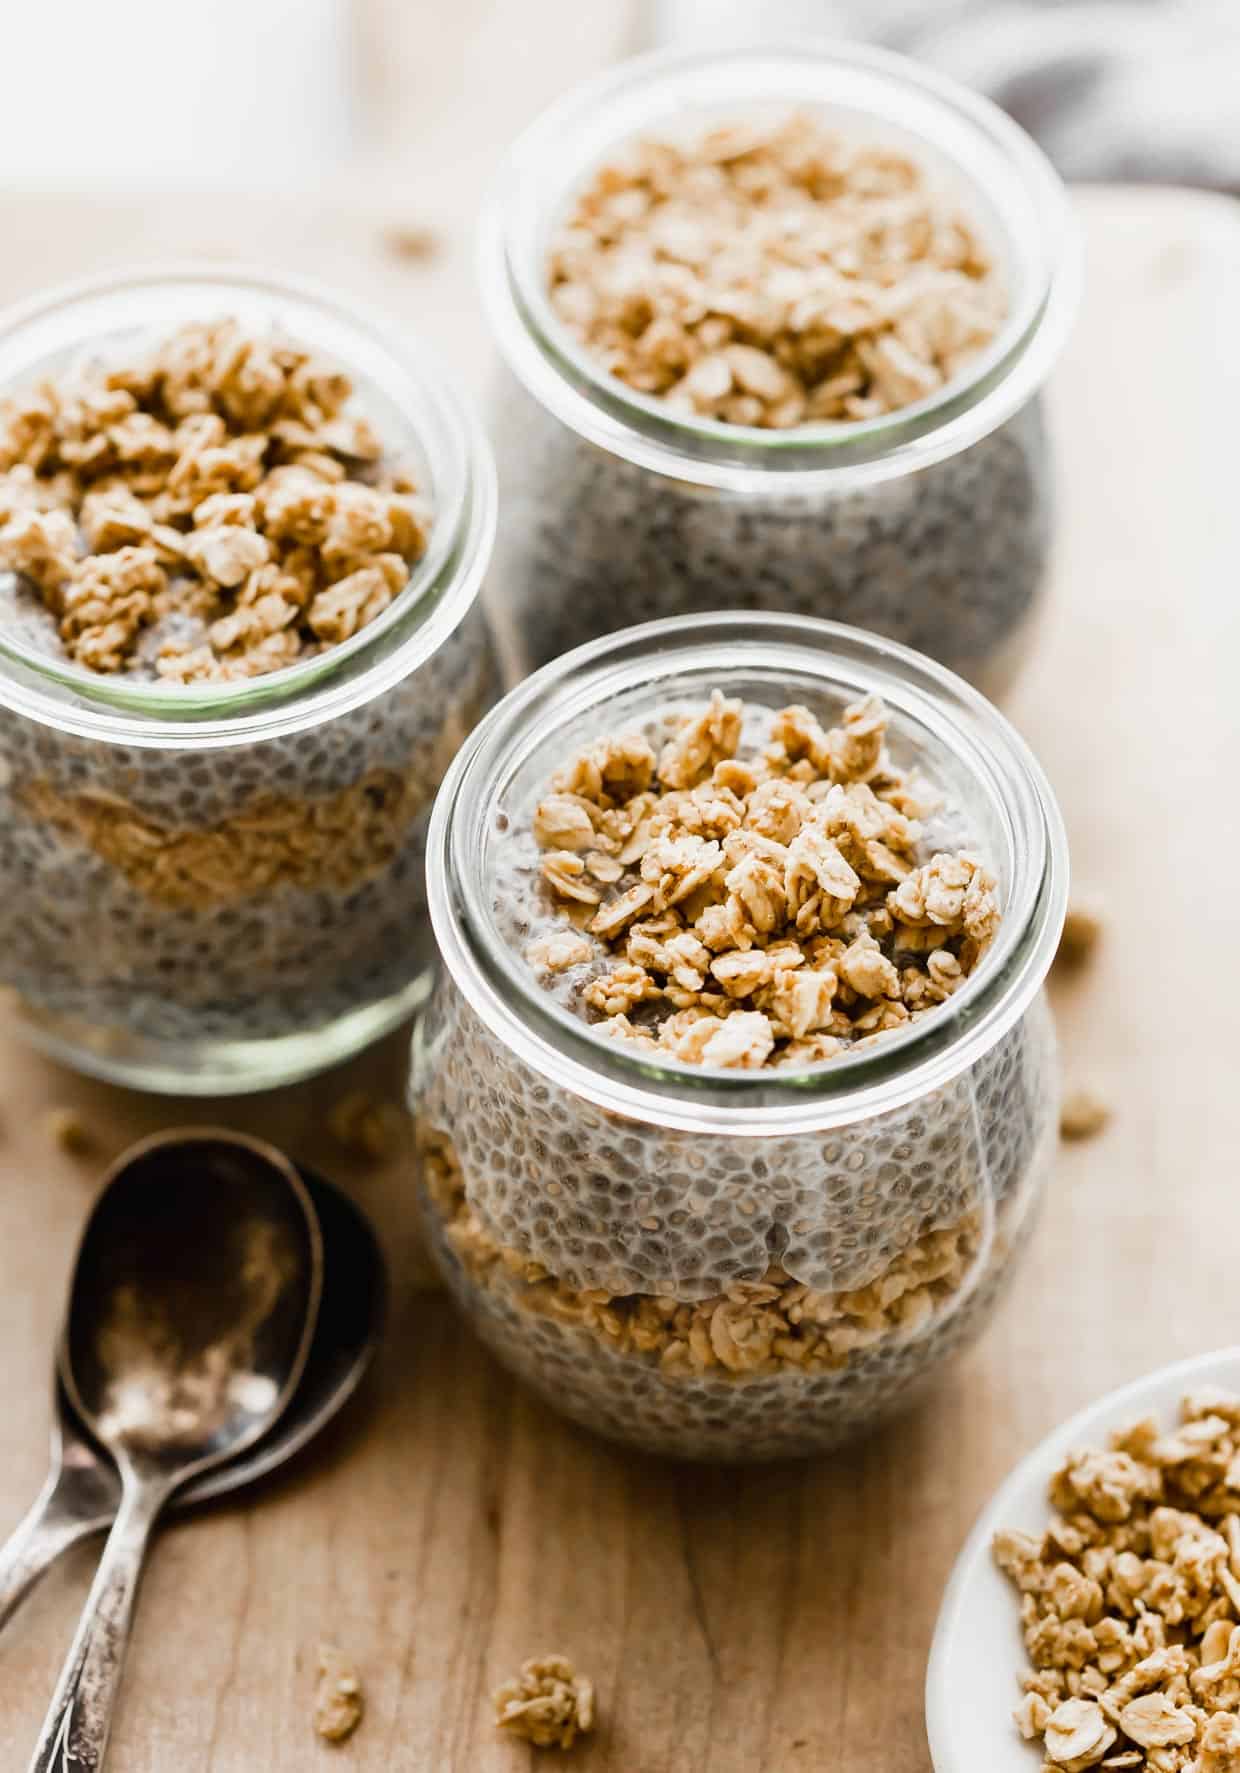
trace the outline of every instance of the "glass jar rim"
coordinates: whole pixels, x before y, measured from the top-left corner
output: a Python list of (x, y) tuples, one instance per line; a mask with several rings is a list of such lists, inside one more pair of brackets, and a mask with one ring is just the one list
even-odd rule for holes
[[(669, 617), (593, 641), (552, 662), (517, 686), (485, 717), (457, 756), (437, 796), (427, 842), (428, 905), (441, 959), (476, 1015), (510, 1050), (551, 1082), (626, 1118), (689, 1130), (773, 1136), (850, 1124), (901, 1106), (942, 1086), (980, 1058), (1015, 1024), (1045, 980), (1059, 940), (1068, 899), (1067, 838), (1051, 786), (1025, 741), (991, 703), (954, 674), (906, 646), (833, 622), (774, 614), (719, 612), (692, 623)], [(601, 1038), (580, 1018), (552, 1001), (523, 959), (509, 953), (482, 898), (486, 833), (500, 783), (556, 731), (636, 684), (697, 672), (706, 688), (712, 675), (757, 662), (816, 673), (824, 689), (855, 696), (876, 690), (895, 714), (906, 714), (969, 760), (1008, 823), (1013, 871), (1001, 926), (982, 964), (936, 1012), (855, 1052), (812, 1066), (747, 1072), (691, 1065)]]
[[(1078, 305), (1081, 265), (1080, 239), (1062, 180), (1030, 136), (991, 101), (930, 68), (890, 51), (829, 38), (743, 48), (662, 50), (630, 59), (572, 90), (545, 110), (515, 141), (483, 212), (479, 239), (481, 281), (491, 323), (508, 366), (538, 401), (584, 439), (649, 471), (722, 490), (755, 493), (773, 483), (809, 492), (870, 484), (920, 469), (971, 446), (1012, 416), (1039, 388), (1060, 350)], [(556, 317), (545, 287), (543, 255), (532, 239), (592, 161), (690, 108), (702, 88), (742, 75), (756, 85), (749, 102), (766, 99), (760, 82), (804, 85), (797, 103), (811, 105), (834, 78), (870, 95), (873, 116), (929, 143), (934, 125), (956, 145), (956, 170), (978, 191), (1001, 185), (1010, 248), (1039, 261), (996, 339), (959, 375), (921, 402), (871, 420), (821, 423), (771, 430), (682, 415), (610, 375)], [(662, 100), (643, 123), (614, 128), (610, 121), (653, 98)], [(585, 156), (579, 149), (584, 135), (596, 144)], [(909, 123), (910, 105), (923, 127)], [(965, 144), (976, 160), (966, 165)]]
[(226, 311), (230, 294), (250, 307), (269, 302), (292, 333), (316, 320), (353, 345), (332, 352), (348, 372), (357, 373), (360, 360), (383, 367), (385, 396), (398, 406), (434, 480), (430, 541), (403, 591), (375, 621), (321, 655), (272, 673), (225, 684), (171, 685), (100, 675), (40, 653), (0, 630), (0, 707), (88, 738), (132, 745), (198, 749), (288, 734), (335, 718), (383, 693), (429, 657), (459, 625), (478, 596), (492, 550), (497, 518), (496, 472), (489, 441), (473, 402), (443, 372), (433, 352), (402, 335), (365, 304), (309, 280), (250, 265), (187, 261), (155, 262), (66, 282), (0, 310), (0, 396), (14, 390), (52, 349), (88, 348), (92, 334), (73, 331), (75, 317), (134, 295), (202, 298), (204, 319), (215, 296)]

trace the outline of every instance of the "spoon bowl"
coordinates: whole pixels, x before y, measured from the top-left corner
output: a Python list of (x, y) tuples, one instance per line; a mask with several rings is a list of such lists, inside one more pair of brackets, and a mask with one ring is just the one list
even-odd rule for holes
[(307, 1357), (320, 1302), (322, 1239), (306, 1189), (294, 1167), (274, 1148), (240, 1135), (193, 1131), (155, 1137), (128, 1151), (110, 1171), (81, 1241), (59, 1362), (61, 1379), (79, 1417), (122, 1468), (138, 1463), (180, 1483), (242, 1452), (272, 1427), (296, 1388)]

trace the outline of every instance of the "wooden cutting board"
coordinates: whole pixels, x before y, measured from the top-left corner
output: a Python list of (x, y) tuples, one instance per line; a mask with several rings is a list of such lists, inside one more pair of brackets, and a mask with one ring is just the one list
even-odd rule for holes
[[(1093, 1083), (1115, 1104), (1113, 1126), (1094, 1143), (1065, 1149), (1031, 1256), (999, 1320), (914, 1418), (835, 1460), (736, 1473), (669, 1466), (623, 1454), (563, 1424), (515, 1388), (427, 1286), (412, 1220), (408, 1148), (379, 1166), (348, 1160), (325, 1136), (322, 1109), (358, 1081), (398, 1100), (405, 1066), (401, 1038), (318, 1084), (209, 1108), (213, 1119), (266, 1134), (345, 1182), (379, 1222), (397, 1282), (392, 1334), (369, 1392), (324, 1444), (246, 1506), (221, 1507), (163, 1534), (144, 1591), (111, 1762), (122, 1773), (281, 1773), (331, 1767), (435, 1773), (517, 1773), (531, 1752), (494, 1736), (487, 1694), (531, 1653), (563, 1649), (597, 1681), (602, 1727), (566, 1764), (599, 1773), (926, 1773), (921, 1686), (937, 1601), (954, 1555), (980, 1503), (1015, 1458), (1069, 1409), (1151, 1365), (1235, 1338), (1240, 1136), (1240, 949), (1231, 935), (1240, 847), (1231, 805), (1240, 768), (1236, 575), (1240, 538), (1233, 427), (1240, 382), (1240, 211), (1220, 200), (1168, 192), (1094, 191), (1081, 197), (1090, 260), (1084, 313), (1051, 392), (1062, 489), (1062, 538), (1040, 650), (1010, 708), (1051, 772), (1067, 813), (1077, 875), (1109, 900), (1106, 941), (1089, 973), (1055, 994), (1068, 1080)], [(144, 1098), (78, 1079), (0, 1037), (0, 1534), (18, 1519), (43, 1478), (51, 1351), (67, 1268), (100, 1163), (138, 1134), (203, 1114), (203, 1106)], [(487, 349), (468, 296), (468, 230), (423, 264), (385, 258), (373, 210), (336, 192), (317, 202), (0, 200), (6, 295), (100, 260), (170, 249), (227, 248), (332, 277), (438, 337), (466, 375), (480, 376)], [(0, 1641), (0, 1763), (24, 1768), (90, 1575), (89, 1554), (56, 1571)], [(353, 1741), (334, 1751), (309, 1727), (315, 1649), (333, 1637), (362, 1668), (369, 1712)], [(54, 1148), (40, 1115), (53, 1104), (73, 1105), (97, 1137), (97, 1156), (77, 1161)], [(979, 1692), (976, 1703), (1007, 1707), (1012, 1694)]]

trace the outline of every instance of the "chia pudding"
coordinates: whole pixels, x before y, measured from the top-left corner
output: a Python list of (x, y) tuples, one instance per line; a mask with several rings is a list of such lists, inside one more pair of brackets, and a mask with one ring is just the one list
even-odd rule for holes
[(1012, 677), (1029, 639), (1051, 539), (1050, 464), (1037, 391), (1059, 347), (1073, 304), (1075, 261), (1061, 185), (1035, 146), (991, 105), (898, 58), (854, 48), (783, 55), (754, 51), (645, 57), (586, 86), (543, 116), (516, 144), (484, 229), (486, 298), (507, 368), (493, 408), (503, 501), (498, 541), (506, 644), (531, 665), (636, 620), (731, 608), (830, 617), (910, 643), (996, 695)]
[(438, 799), (428, 854), (431, 912), (445, 966), (415, 1032), (414, 1103), (419, 1119), (420, 1195), (433, 1249), (450, 1287), (487, 1343), (556, 1407), (603, 1433), (679, 1457), (756, 1458), (826, 1449), (902, 1407), (984, 1320), (1028, 1234), (1056, 1145), (1058, 1095), (1051, 1024), (1040, 991), (1062, 924), (1066, 890), (1062, 828), (1044, 780), (1022, 743), (974, 691), (915, 654), (828, 623), (716, 614), (685, 638), (675, 623), (653, 624), (579, 650), (507, 696), (465, 747)]
[(497, 692), (491, 635), (477, 600), (495, 522), (492, 463), (474, 419), (417, 359), (317, 292), (207, 270), (86, 284), (14, 313), (0, 325), (0, 800), (0, 979), (24, 1033), (70, 1063), (129, 1083), (196, 1093), (266, 1087), (328, 1064), (394, 1025), (424, 994), (434, 951), (426, 914), (424, 859), (430, 804), (453, 755)]

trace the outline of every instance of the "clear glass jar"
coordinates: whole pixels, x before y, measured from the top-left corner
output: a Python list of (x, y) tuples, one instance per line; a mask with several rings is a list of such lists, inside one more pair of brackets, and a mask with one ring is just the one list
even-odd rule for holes
[[(434, 1254), (452, 1291), (487, 1344), (554, 1406), (599, 1432), (672, 1455), (743, 1460), (829, 1448), (902, 1406), (990, 1313), (1028, 1236), (1057, 1142), (1058, 1090), (1052, 1026), (1041, 988), (1060, 933), (1066, 899), (1066, 840), (1043, 773), (1013, 729), (974, 691), (940, 667), (897, 645), (814, 620), (728, 614), (645, 626), (582, 648), (510, 693), (463, 748), (438, 798), (427, 852), (431, 912), (444, 967), (414, 1034), (413, 1098), (420, 1134), (419, 1192)], [(550, 993), (503, 935), (520, 920), (496, 902), (506, 832), (561, 764), (595, 737), (633, 730), (664, 707), (704, 701), (714, 689), (774, 708), (802, 702), (826, 725), (853, 699), (876, 690), (888, 704), (890, 752), (898, 766), (919, 761), (996, 875), (1004, 914), (992, 948), (963, 988), (932, 1014), (824, 1065), (743, 1072), (696, 1067), (603, 1038)]]
[(357, 403), (392, 447), (410, 460), (434, 515), (428, 546), (406, 589), (379, 618), (334, 649), (270, 675), (227, 684), (183, 685), (96, 674), (50, 654), (14, 628), (0, 630), (0, 976), (24, 1034), (69, 1065), (138, 1087), (205, 1094), (265, 1088), (326, 1066), (390, 1029), (425, 996), (433, 954), (423, 886), (430, 802), (456, 749), (498, 692), (491, 637), (477, 597), (492, 547), (496, 507), (492, 457), (478, 421), (422, 354), (316, 289), (227, 269), (161, 269), (65, 288), (0, 318), (0, 393), (39, 380), (93, 351), (151, 342), (187, 321), (234, 316), (259, 331), (274, 327), (333, 359), (355, 379)]
[[(626, 63), (554, 104), (515, 143), (483, 224), (482, 275), (489, 315), (508, 369), (492, 410), (502, 493), (496, 618), (513, 653), (532, 666), (631, 622), (727, 607), (838, 619), (916, 646), (995, 696), (1007, 685), (1027, 648), (1053, 527), (1048, 452), (1037, 392), (1058, 351), (1075, 307), (1079, 259), (1063, 186), (1035, 144), (992, 104), (904, 58), (855, 46), (804, 44), (793, 51), (665, 52)], [(557, 319), (546, 293), (547, 242), (578, 187), (621, 143), (702, 120), (806, 109), (859, 133), (901, 144), (952, 181), (1005, 274), (1011, 309), (1000, 334), (959, 376), (925, 401), (872, 420), (767, 430), (686, 417), (610, 376)]]

